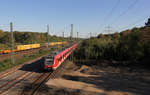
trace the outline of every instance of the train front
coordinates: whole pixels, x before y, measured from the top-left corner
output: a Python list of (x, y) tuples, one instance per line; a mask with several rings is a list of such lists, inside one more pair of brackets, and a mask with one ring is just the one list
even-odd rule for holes
[(44, 69), (47, 70), (53, 70), (54, 59), (54, 55), (50, 55), (45, 57), (44, 65)]

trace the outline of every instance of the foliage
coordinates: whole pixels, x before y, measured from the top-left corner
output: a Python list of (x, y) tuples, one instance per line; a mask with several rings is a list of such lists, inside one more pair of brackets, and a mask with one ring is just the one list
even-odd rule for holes
[[(48, 39), (47, 37), (47, 33), (31, 32), (24, 32), (14, 31), (14, 35), (15, 45), (20, 44), (27, 44), (40, 43), (42, 44), (48, 41), (50, 42), (63, 41), (68, 41), (69, 39), (70, 38), (65, 38), (54, 36), (48, 35)], [(1, 46), (3, 47), (0, 47), (0, 51), (2, 49), (8, 49), (11, 45), (11, 33), (9, 32), (5, 32), (1, 30), (0, 31), (0, 46)]]
[(113, 60), (120, 61), (137, 62), (146, 62), (146, 63), (150, 62), (150, 27), (142, 27), (140, 28), (134, 28), (131, 30), (122, 31), (121, 33), (116, 33), (107, 35), (99, 34), (97, 38), (93, 38), (85, 40), (80, 43), (80, 45), (75, 52), (74, 55), (77, 60), (93, 59), (100, 60)]
[(150, 18), (149, 18), (147, 23), (145, 23), (146, 26), (150, 26)]

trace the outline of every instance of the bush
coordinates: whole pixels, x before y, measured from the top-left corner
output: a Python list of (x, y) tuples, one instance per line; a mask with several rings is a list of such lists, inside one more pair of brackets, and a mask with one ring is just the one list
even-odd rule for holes
[(109, 35), (104, 35), (100, 34), (97, 38), (93, 38), (82, 41), (79, 46), (76, 50), (74, 54), (76, 60), (85, 60), (89, 59), (102, 60), (113, 60), (120, 61), (137, 62), (150, 62), (150, 27), (144, 27), (140, 28), (135, 28), (131, 30), (127, 30), (120, 33), (117, 33)]

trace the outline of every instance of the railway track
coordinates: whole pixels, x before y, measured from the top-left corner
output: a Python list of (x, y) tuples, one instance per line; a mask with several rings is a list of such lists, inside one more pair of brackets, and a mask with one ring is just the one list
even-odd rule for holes
[[(21, 95), (36, 95), (36, 94), (42, 85), (46, 83), (49, 79), (55, 78), (58, 75), (55, 73), (58, 73), (62, 71), (61, 69), (64, 67), (61, 67), (64, 65), (62, 64), (61, 64), (62, 66), (59, 66), (54, 72), (48, 72), (50, 73), (46, 72), (41, 74), (35, 77), (38, 77), (34, 79), (36, 80), (32, 80), (32, 82), (29, 82), (32, 84), (28, 87), (24, 87), (26, 88), (21, 91)], [(28, 77), (35, 76), (35, 72), (25, 72), (21, 74), (16, 76), (16, 77), (7, 81), (6, 81), (0, 85), (0, 95), (8, 95), (8, 92), (12, 89), (16, 87), (18, 86), (16, 85), (20, 85), (23, 80), (26, 80), (30, 78)], [(25, 64), (20, 64), (22, 65), (17, 66), (14, 68), (9, 70), (9, 71), (2, 73), (1, 72), (0, 79), (2, 80), (4, 79), (5, 81), (5, 77), (7, 80), (7, 76), (11, 75), (13, 73), (17, 72), (18, 69), (24, 65)], [(38, 58), (28, 63), (24, 63), (27, 64), (32, 64), (30, 63), (37, 61), (37, 59), (39, 63), (41, 58), (41, 57)], [(29, 91), (26, 89), (30, 88), (30, 90)], [(39, 71), (39, 69), (35, 70), (38, 71)]]
[[(38, 67), (39, 68), (35, 68), (30, 72), (24, 71), (22, 72), (21, 70), (20, 74), (17, 75), (15, 74), (16, 76), (14, 78), (10, 79), (8, 78), (12, 76), (9, 76), (10, 74), (15, 73), (17, 72), (19, 68), (20, 67), (24, 66), (22, 64), (21, 66), (15, 67), (16, 68), (11, 70), (7, 72), (6, 72), (0, 76), (1, 81), (5, 80), (5, 76), (6, 77), (9, 77), (7, 78), (6, 78), (7, 80), (1, 83), (0, 88), (0, 95), (7, 95), (7, 94), (9, 90), (17, 85), (18, 85), (23, 81), (29, 79), (30, 77), (35, 75), (38, 70), (38, 72), (41, 71), (41, 69), (40, 65), (36, 67)], [(42, 62), (42, 58), (41, 60), (42, 57), (40, 57), (36, 59), (30, 62), (31, 63), (23, 64), (25, 65), (29, 64), (29, 65), (33, 62), (41, 63)]]
[(28, 73), (23, 73), (23, 74), (10, 81), (9, 82), (4, 84), (5, 85), (0, 86), (1, 92), (0, 90), (0, 95), (6, 95), (8, 92), (8, 90), (15, 86), (19, 83), (25, 78), (28, 76), (29, 77), (31, 75), (33, 75), (33, 72), (26, 72)]
[[(24, 63), (14, 67), (15, 68), (12, 68), (5, 72), (0, 73), (0, 79), (6, 77), (11, 74), (17, 71), (19, 67), (20, 69), (23, 65), (32, 63), (38, 60), (38, 61), (44, 56), (37, 58), (31, 61), (27, 62)], [(26, 51), (20, 51), (23, 52), (28, 52)], [(50, 47), (52, 48), (56, 47), (55, 45), (54, 47)], [(0, 55), (0, 59), (1, 57), (3, 55)], [(10, 54), (7, 55), (8, 56), (10, 56)], [(56, 51), (60, 50), (58, 49), (59, 50), (54, 50)], [(6, 54), (4, 54), (5, 56), (6, 56)], [(46, 54), (45, 56), (47, 56)]]
[(26, 87), (22, 92), (20, 95), (37, 95), (40, 88), (50, 79), (52, 79), (58, 77), (61, 72), (62, 72), (65, 65), (65, 62), (59, 66), (55, 71), (51, 72), (47, 72), (40, 75), (31, 85)]
[[(14, 53), (14, 57), (17, 58), (23, 56), (25, 53), (27, 55), (32, 54), (37, 52), (41, 49), (47, 49), (44, 45), (43, 47), (32, 49), (27, 50), (23, 51), (16, 52)], [(0, 61), (7, 60), (5, 59), (10, 59), (11, 54), (9, 53), (7, 54), (0, 54)], [(59, 47), (57, 46), (51, 46), (53, 47), (49, 47), (52, 48)]]
[(43, 61), (42, 60), (41, 57), (38, 58), (26, 64), (21, 64), (23, 65), (18, 66), (11, 70), (7, 72), (6, 72), (0, 76), (1, 81), (2, 80), (5, 80), (4, 78), (7, 77), (9, 78), (7, 78), (5, 78), (9, 80), (5, 81), (3, 82), (5, 83), (2, 82), (0, 86), (0, 95), (7, 95), (7, 94), (9, 90), (10, 89), (14, 87), (20, 83), (20, 82), (29, 78), (29, 77), (34, 75), (37, 71), (41, 71), (41, 67), (35, 68), (32, 70), (35, 72), (30, 72), (24, 71), (22, 72), (21, 70), (20, 74), (17, 75), (15, 74), (17, 76), (13, 77), (15, 78), (9, 79), (10, 78), (8, 76), (13, 73), (15, 73), (19, 70), (18, 69), (24, 65), (25, 65), (37, 62), (39, 63)]
[[(25, 88), (21, 93), (20, 95), (37, 95), (38, 91), (43, 85), (44, 84), (50, 79), (52, 79), (58, 76), (58, 75), (63, 69), (64, 64), (61, 65), (61, 66), (57, 68), (54, 72), (47, 72), (43, 73), (37, 78), (32, 82), (32, 84), (26, 87)], [(10, 89), (14, 87), (20, 83), (22, 81), (29, 78), (29, 77), (34, 75), (36, 73), (34, 72), (25, 72), (21, 74), (16, 77), (15, 78), (0, 86), (0, 95), (7, 95), (9, 90)], [(35, 70), (37, 71), (40, 69)]]
[[(40, 49), (44, 49), (42, 48), (38, 48), (36, 49), (32, 49), (24, 51), (16, 52), (14, 54), (15, 59), (17, 56), (17, 58), (23, 56), (24, 54), (28, 55), (39, 51)], [(5, 59), (10, 59), (10, 55), (12, 54), (0, 54), (0, 61), (7, 60)]]
[[(37, 61), (41, 61), (39, 60), (43, 57), (38, 57), (40, 58), (37, 58), (31, 61), (27, 62), (24, 63), (14, 67), (15, 68), (12, 68), (5, 72), (1, 73), (0, 74), (0, 79), (6, 77), (11, 74), (14, 73), (20, 68), (24, 65), (27, 64), (25, 65), (33, 63)], [(47, 56), (46, 54), (45, 56)]]
[[(0, 95), (7, 95), (7, 94), (9, 90), (10, 89), (14, 87), (20, 83), (22, 81), (26, 79), (35, 74), (35, 72), (25, 72), (21, 74), (11, 80), (10, 80), (2, 85), (0, 87)], [(37, 72), (39, 69), (36, 69)]]

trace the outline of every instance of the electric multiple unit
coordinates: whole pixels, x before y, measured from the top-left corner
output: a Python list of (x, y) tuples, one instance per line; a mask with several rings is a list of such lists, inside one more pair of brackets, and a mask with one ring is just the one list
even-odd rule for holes
[(57, 53), (53, 53), (45, 57), (44, 62), (44, 69), (47, 70), (54, 70), (59, 67), (64, 60), (70, 55), (77, 46), (77, 44), (75, 44), (70, 47), (62, 51)]

